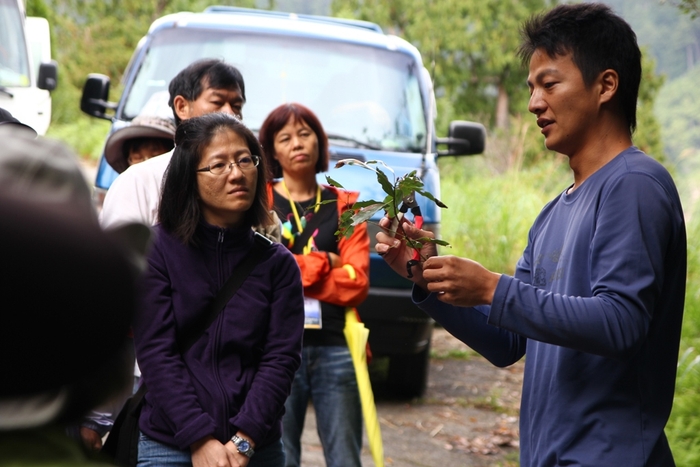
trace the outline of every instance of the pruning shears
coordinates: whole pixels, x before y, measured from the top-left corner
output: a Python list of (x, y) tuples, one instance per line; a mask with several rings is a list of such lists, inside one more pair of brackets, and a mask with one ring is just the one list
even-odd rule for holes
[[(423, 225), (423, 218), (420, 207), (417, 202), (415, 196), (415, 190), (402, 198), (402, 203), (398, 210), (401, 216), (397, 215), (399, 218), (404, 216), (409, 210), (413, 216), (413, 222), (416, 228), (421, 229)], [(414, 248), (413, 256), (407, 263), (407, 277), (409, 278), (413, 277), (412, 271), (412, 267), (420, 263), (420, 258), (419, 251)]]

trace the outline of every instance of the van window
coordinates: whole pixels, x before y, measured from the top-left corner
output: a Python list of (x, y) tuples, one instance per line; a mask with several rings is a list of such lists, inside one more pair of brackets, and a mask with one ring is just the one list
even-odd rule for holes
[[(220, 58), (236, 66), (244, 76), (247, 102), (243, 112), (244, 121), (252, 129), (257, 130), (269, 112), (283, 102), (298, 102), (311, 108), (319, 117), (327, 132), (386, 150), (419, 152), (425, 149), (426, 127), (423, 102), (417, 75), (421, 66), (413, 57), (403, 52), (305, 37), (282, 37), (271, 34), (247, 34), (181, 28), (161, 31), (150, 43), (127, 98), (122, 117), (127, 120), (136, 116), (152, 95), (167, 88), (172, 77), (191, 62), (204, 57)], [(338, 139), (334, 144), (351, 144)]]
[(26, 87), (30, 85), (30, 78), (26, 44), (22, 25), (24, 21), (18, 7), (17, 0), (0, 0), (0, 86), (11, 87)]

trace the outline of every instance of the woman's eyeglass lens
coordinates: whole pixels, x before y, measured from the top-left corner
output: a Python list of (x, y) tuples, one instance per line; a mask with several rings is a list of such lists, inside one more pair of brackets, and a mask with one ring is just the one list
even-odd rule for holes
[(230, 162), (220, 162), (197, 170), (197, 172), (204, 172), (208, 171), (215, 175), (220, 175), (229, 174), (233, 169), (234, 165), (238, 166), (241, 171), (246, 171), (258, 166), (260, 160), (258, 156), (252, 155), (254, 156), (247, 156), (241, 157), (238, 161)]

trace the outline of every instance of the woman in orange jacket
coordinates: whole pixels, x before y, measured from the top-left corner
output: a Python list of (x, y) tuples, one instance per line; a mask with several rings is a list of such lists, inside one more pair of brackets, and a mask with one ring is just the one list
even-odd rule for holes
[(273, 180), (268, 183), (269, 198), (282, 223), (282, 241), (294, 254), (301, 271), (304, 290), (306, 315), (301, 368), (296, 373), (291, 394), (285, 405), (286, 412), (283, 419), (283, 439), (288, 467), (299, 467), (301, 460), (301, 436), (308, 402), (313, 400), (317, 421), (317, 426), (327, 466), (361, 466), (360, 453), (362, 442), (362, 413), (354, 367), (343, 332), (346, 307), (356, 307), (366, 298), (369, 288), (369, 240), (365, 223), (359, 224), (349, 238), (335, 236), (340, 215), (358, 199), (358, 193), (318, 184), (315, 175), (327, 170), (329, 161), (328, 140), (321, 124), (312, 111), (299, 104), (293, 103), (281, 105), (268, 115), (260, 130), (260, 138)]

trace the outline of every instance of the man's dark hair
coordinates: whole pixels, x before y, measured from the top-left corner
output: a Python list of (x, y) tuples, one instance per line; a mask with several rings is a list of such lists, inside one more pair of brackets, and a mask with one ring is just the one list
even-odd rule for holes
[(608, 6), (598, 3), (582, 3), (569, 5), (560, 5), (545, 13), (533, 16), (524, 25), (521, 32), (524, 39), (517, 53), (526, 65), (536, 50), (543, 49), (550, 58), (571, 53), (573, 61), (581, 72), (585, 85), (590, 86), (598, 75), (606, 69), (613, 69), (619, 74), (619, 84), (617, 94), (619, 105), (626, 119), (631, 133), (636, 129), (636, 109), (639, 86), (641, 78), (641, 53), (636, 40), (636, 35), (628, 23), (613, 13)]
[(250, 227), (260, 225), (269, 225), (270, 219), (266, 186), (266, 163), (259, 143), (254, 134), (236, 117), (222, 112), (217, 112), (185, 120), (177, 128), (175, 138), (175, 149), (165, 177), (158, 214), (159, 220), (164, 229), (186, 244), (196, 245), (195, 232), (202, 215), (197, 178), (203, 152), (219, 132), (227, 130), (233, 131), (244, 140), (252, 155), (259, 157), (260, 161), (257, 167), (257, 176), (256, 191), (253, 203), (246, 213), (244, 222)]
[(197, 99), (206, 88), (223, 89), (232, 89), (239, 88), (244, 102), (246, 101), (244, 80), (239, 70), (235, 67), (219, 59), (203, 59), (194, 62), (179, 72), (171, 81), (169, 85), (169, 105), (173, 110), (176, 125), (180, 125), (181, 121), (174, 109), (174, 98), (179, 95), (191, 102)]
[(273, 110), (267, 117), (260, 128), (259, 137), (272, 177), (277, 178), (282, 177), (282, 169), (278, 161), (275, 156), (274, 138), (290, 119), (294, 122), (303, 122), (307, 124), (316, 135), (318, 142), (318, 148), (319, 156), (315, 168), (317, 174), (328, 170), (329, 161), (328, 140), (327, 136), (317, 116), (309, 108), (297, 103), (289, 103), (283, 104)]

